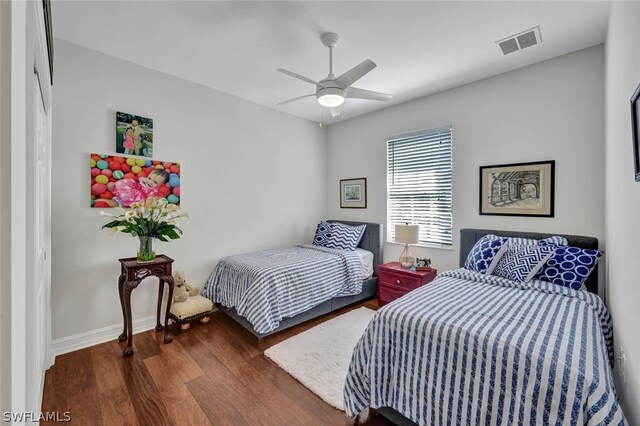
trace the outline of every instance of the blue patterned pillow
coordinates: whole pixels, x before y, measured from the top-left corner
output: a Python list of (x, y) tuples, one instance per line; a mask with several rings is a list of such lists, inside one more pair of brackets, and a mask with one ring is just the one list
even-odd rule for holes
[(580, 290), (584, 283), (595, 267), (603, 252), (598, 250), (587, 249), (583, 249), (576, 247), (560, 246), (548, 244), (548, 246), (554, 248), (552, 256), (548, 259), (539, 272), (535, 275), (535, 279), (537, 279), (549, 282), (576, 290)]
[(561, 236), (553, 236), (551, 237), (540, 240), (524, 238), (514, 237), (509, 237), (510, 244), (533, 245), (544, 243), (554, 244), (564, 246), (569, 244), (566, 238)]
[(542, 268), (544, 264), (554, 251), (554, 247), (550, 245), (527, 245), (514, 243), (510, 243), (507, 250), (498, 263), (493, 272), (494, 275), (509, 279), (513, 281), (525, 283), (531, 280), (538, 271)]
[(317, 225), (316, 233), (313, 241), (313, 245), (321, 246), (326, 247), (326, 245), (329, 241), (332, 235), (333, 229), (333, 224), (322, 221)]
[(477, 241), (469, 253), (464, 265), (465, 269), (478, 272), (482, 274), (491, 274), (497, 263), (502, 256), (508, 245), (505, 243), (509, 240), (503, 237), (499, 237), (494, 235), (485, 235)]
[(353, 226), (335, 222), (330, 224), (331, 230), (328, 240), (323, 247), (345, 250), (355, 250), (363, 237), (366, 226), (365, 224)]

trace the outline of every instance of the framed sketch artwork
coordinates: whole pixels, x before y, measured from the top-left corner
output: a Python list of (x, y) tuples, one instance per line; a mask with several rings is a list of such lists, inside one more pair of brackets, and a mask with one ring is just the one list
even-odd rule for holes
[(486, 166), (480, 167), (480, 215), (488, 215), (530, 216), (549, 217), (554, 217), (555, 160), (536, 162)]
[(632, 130), (633, 147), (635, 171), (635, 181), (640, 181), (640, 85), (639, 85), (631, 98), (631, 108)]
[(355, 178), (353, 179), (346, 179), (340, 180), (340, 208), (367, 208), (367, 193), (366, 178)]

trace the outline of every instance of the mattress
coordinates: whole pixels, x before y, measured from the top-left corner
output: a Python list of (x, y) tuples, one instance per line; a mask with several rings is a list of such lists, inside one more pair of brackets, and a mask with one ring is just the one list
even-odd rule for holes
[(355, 253), (358, 257), (362, 265), (363, 279), (364, 280), (371, 278), (373, 275), (374, 269), (373, 265), (374, 259), (374, 254), (371, 252), (360, 248), (356, 248)]
[(353, 416), (369, 405), (373, 408), (390, 407), (418, 425), (467, 424), (569, 424), (576, 425), (627, 424), (616, 397), (611, 368), (613, 361), (611, 317), (598, 295), (535, 280), (526, 284), (460, 269), (442, 273), (436, 280), (381, 308), (370, 323), (354, 350), (344, 389), (344, 405), (348, 415)]

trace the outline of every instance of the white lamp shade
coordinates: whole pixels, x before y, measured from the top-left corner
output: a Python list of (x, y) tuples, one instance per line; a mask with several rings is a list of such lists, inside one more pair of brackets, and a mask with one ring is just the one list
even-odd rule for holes
[(411, 225), (406, 224), (402, 225), (395, 225), (395, 242), (407, 244), (415, 244), (419, 243), (419, 225)]

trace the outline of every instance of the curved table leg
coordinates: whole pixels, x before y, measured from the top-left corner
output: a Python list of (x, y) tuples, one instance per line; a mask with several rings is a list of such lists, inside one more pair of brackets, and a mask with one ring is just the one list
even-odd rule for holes
[(174, 281), (173, 277), (169, 275), (170, 276), (163, 276), (160, 280), (163, 286), (163, 281), (167, 283), (169, 287), (168, 293), (168, 297), (165, 316), (164, 333), (164, 343), (172, 343), (173, 339), (169, 331), (168, 323), (169, 319), (170, 310), (173, 299), (174, 285)]
[(127, 338), (127, 317), (123, 298), (124, 284), (126, 279), (126, 275), (124, 273), (119, 276), (118, 283), (118, 289), (121, 306), (123, 317), (123, 330), (122, 334), (118, 338), (118, 342), (124, 342)]
[(164, 284), (163, 279), (159, 277), (159, 290), (158, 294), (157, 311), (157, 321), (155, 329), (156, 332), (159, 332), (163, 330), (163, 327), (160, 322), (160, 317), (162, 306), (162, 300), (164, 288)]
[(131, 294), (133, 290), (140, 284), (141, 280), (135, 281), (125, 281), (123, 295), (125, 306), (126, 314), (127, 322), (126, 320), (127, 336), (127, 345), (123, 352), (123, 357), (127, 357), (133, 354), (132, 344), (133, 340), (132, 326), (131, 305)]

